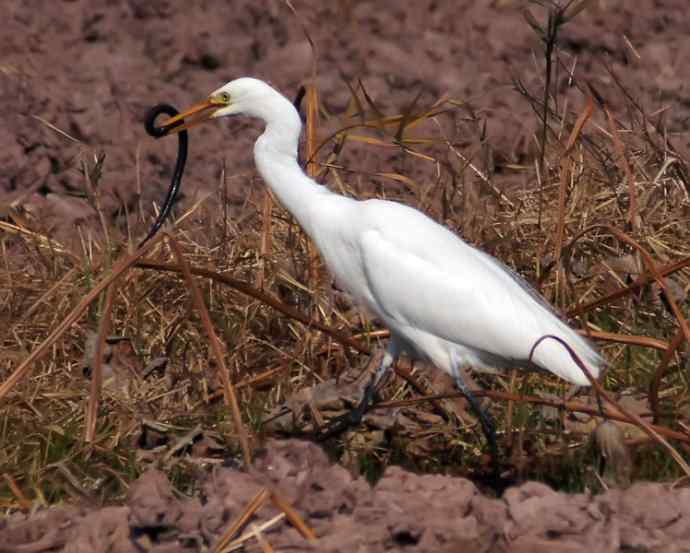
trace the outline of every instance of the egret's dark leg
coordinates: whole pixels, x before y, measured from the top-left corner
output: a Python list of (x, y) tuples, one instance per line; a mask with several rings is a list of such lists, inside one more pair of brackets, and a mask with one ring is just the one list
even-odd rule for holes
[(338, 434), (350, 427), (359, 424), (371, 405), (373, 404), (377, 386), (385, 375), (388, 370), (398, 358), (400, 350), (396, 340), (391, 339), (382, 360), (364, 390), (362, 398), (358, 405), (350, 411), (339, 417), (329, 424), (325, 431), (319, 434), (319, 439), (326, 439)]
[(498, 450), (495, 429), (495, 424), (488, 414), (482, 409), (476, 398), (469, 389), (462, 378), (457, 364), (452, 370), (452, 376), (456, 386), (463, 395), (480, 421), (481, 426), (489, 446), (494, 470), (498, 470)]

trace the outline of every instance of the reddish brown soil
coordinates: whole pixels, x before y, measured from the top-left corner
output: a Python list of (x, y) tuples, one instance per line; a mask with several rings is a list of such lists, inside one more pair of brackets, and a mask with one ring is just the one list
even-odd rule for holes
[[(151, 468), (131, 486), (126, 504), (94, 510), (74, 507), (49, 509), (30, 516), (14, 515), (0, 524), (0, 552), (20, 553), (64, 550), (76, 552), (165, 552), (202, 551), (215, 544), (224, 531), (241, 515), (254, 496), (267, 486), (291, 503), (318, 539), (310, 544), (288, 523), (283, 521), (266, 530), (262, 536), (278, 551), (398, 551), (557, 552), (684, 551), (690, 540), (690, 490), (640, 483), (625, 491), (611, 491), (596, 497), (558, 493), (539, 483), (527, 483), (507, 491), (501, 499), (484, 498), (470, 480), (434, 475), (416, 475), (391, 467), (373, 490), (362, 479), (354, 480), (344, 468), (330, 464), (319, 447), (304, 441), (271, 442), (251, 475), (228, 468), (217, 469), (207, 478), (199, 498), (178, 499), (163, 473)], [(280, 513), (270, 502), (249, 523), (257, 526)], [(249, 545), (252, 551), (260, 550), (253, 539)]]
[[(3, 3), (3, 31), (0, 37), (0, 118), (0, 199), (39, 212), (47, 228), (62, 227), (72, 231), (74, 222), (93, 216), (93, 208), (64, 192), (83, 192), (84, 180), (78, 171), (80, 155), (89, 157), (102, 150), (106, 154), (101, 185), (106, 212), (114, 214), (124, 203), (132, 213), (137, 205), (137, 150), (145, 208), (161, 198), (172, 163), (174, 140), (156, 144), (144, 134), (142, 122), (146, 109), (162, 100), (184, 108), (235, 76), (252, 75), (268, 79), (291, 97), (310, 72), (311, 51), (299, 22), (280, 0), (252, 1), (197, 0), (189, 2), (117, 0), (37, 1), (7, 0)], [(539, 94), (544, 71), (540, 42), (519, 13), (525, 2), (510, 0), (488, 2), (423, 0), (413, 2), (345, 0), (334, 2), (307, 0), (295, 3), (319, 50), (318, 83), (323, 101), (334, 113), (344, 109), (350, 95), (342, 77), (362, 78), (368, 92), (386, 114), (398, 113), (421, 91), (420, 105), (429, 105), (443, 95), (464, 100), (484, 122), (498, 161), (520, 159), (533, 147), (532, 133), (537, 120), (527, 101), (513, 90), (512, 78), (520, 78), (534, 94)], [(599, 0), (564, 29), (559, 77), (562, 102), (568, 97), (571, 107), (584, 105), (583, 95), (568, 84), (571, 68), (577, 83), (591, 82), (615, 104), (623, 97), (604, 67), (609, 64), (648, 114), (661, 113), (678, 150), (685, 152), (687, 119), (690, 109), (686, 91), (690, 70), (684, 55), (690, 46), (690, 21), (685, 0)], [(253, 123), (237, 119), (228, 124), (208, 125), (195, 131), (185, 187), (189, 199), (196, 191), (216, 188), (224, 159), (230, 175), (253, 171), (250, 146), (256, 136)], [(398, 154), (350, 147), (357, 170), (394, 169), (422, 183), (434, 178), (434, 164), (403, 164)], [(467, 155), (475, 155), (480, 126), (467, 126), (457, 139), (467, 144)], [(31, 116), (39, 116), (91, 147), (80, 147), (50, 130)], [(240, 202), (246, 195), (247, 178), (230, 179), (231, 192)], [(532, 6), (536, 18), (545, 16)]]
[[(107, 214), (114, 216), (123, 203), (133, 212), (137, 203), (137, 151), (145, 209), (162, 196), (175, 148), (174, 142), (155, 143), (144, 135), (142, 121), (147, 108), (163, 100), (183, 108), (235, 76), (252, 75), (268, 79), (291, 97), (309, 73), (311, 52), (300, 25), (279, 0), (196, 0), (187, 2), (122, 0), (4, 0), (0, 56), (0, 215), (11, 202), (41, 216), (46, 229), (68, 234), (78, 220), (89, 224), (96, 218), (88, 203), (69, 194), (83, 193), (84, 180), (78, 170), (81, 157), (91, 163), (94, 152), (106, 153), (100, 185)], [(199, 551), (213, 543), (263, 485), (276, 486), (320, 537), (314, 546), (283, 522), (264, 536), (277, 550), (362, 551), (458, 551), (462, 546), (478, 551), (682, 551), (690, 539), (690, 492), (647, 483), (595, 497), (563, 495), (533, 482), (508, 491), (500, 501), (481, 496), (470, 481), (440, 476), (416, 476), (391, 467), (373, 491), (361, 480), (353, 481), (343, 468), (329, 465), (320, 450), (300, 442), (272, 443), (254, 475), (221, 468), (210, 476), (200, 499), (178, 499), (161, 473), (149, 471), (133, 486), (127, 504), (96, 510), (72, 507), (12, 516), (0, 523), (0, 552), (83, 551)], [(519, 13), (520, 2), (459, 0), (295, 2), (319, 49), (318, 82), (323, 101), (334, 113), (345, 108), (349, 93), (341, 77), (362, 78), (367, 90), (386, 113), (397, 113), (421, 91), (421, 105), (429, 105), (443, 94), (466, 100), (486, 122), (488, 135), (499, 160), (521, 159), (530, 152), (535, 119), (528, 102), (513, 90), (512, 77), (518, 77), (537, 92), (543, 72), (540, 44)], [(663, 119), (678, 149), (685, 152), (690, 108), (685, 87), (690, 80), (690, 25), (686, 0), (598, 0), (563, 32), (563, 55), (578, 82), (590, 81), (614, 102), (622, 96), (604, 65), (611, 66), (653, 120)], [(232, 175), (254, 171), (249, 148), (257, 133), (255, 124), (237, 119), (227, 125), (208, 125), (195, 132), (185, 185), (188, 198), (217, 184), (223, 159)], [(403, 172), (396, 156), (361, 154), (356, 168), (369, 171), (390, 166)], [(574, 88), (569, 92), (567, 70), (559, 70), (564, 95), (581, 105), (584, 97)], [(230, 179), (231, 195), (245, 197), (247, 179)], [(46, 127), (36, 117), (42, 118), (82, 142), (78, 145)], [(411, 178), (432, 178), (415, 165)], [(261, 521), (276, 513), (268, 507), (261, 511)]]

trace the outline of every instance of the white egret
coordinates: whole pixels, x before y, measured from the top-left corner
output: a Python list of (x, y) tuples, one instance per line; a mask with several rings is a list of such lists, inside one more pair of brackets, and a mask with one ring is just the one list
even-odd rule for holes
[(401, 353), (429, 361), (450, 375), (478, 415), (495, 457), (495, 438), (492, 425), (462, 380), (460, 367), (543, 369), (577, 385), (588, 385), (589, 381), (562, 345), (553, 340), (543, 340), (529, 357), (533, 346), (543, 335), (555, 335), (569, 344), (596, 379), (604, 362), (588, 342), (558, 318), (545, 301), (517, 275), (494, 258), (469, 245), (449, 230), (417, 210), (399, 203), (375, 199), (360, 201), (335, 194), (306, 175), (298, 163), (298, 144), (302, 123), (298, 112), (290, 101), (265, 82), (251, 78), (239, 78), (214, 91), (207, 99), (163, 123), (161, 127), (172, 134), (201, 122), (232, 115), (245, 115), (263, 120), (266, 129), (254, 145), (254, 158), (259, 173), (284, 207), (288, 209), (316, 245), (336, 281), (390, 328), (390, 338), (383, 360), (375, 373), (353, 418), (358, 421), (372, 399), (377, 383)]

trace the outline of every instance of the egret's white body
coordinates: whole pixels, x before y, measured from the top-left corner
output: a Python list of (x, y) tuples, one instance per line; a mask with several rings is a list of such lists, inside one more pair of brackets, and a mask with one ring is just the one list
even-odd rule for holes
[(518, 276), (492, 257), (469, 245), (449, 230), (415, 209), (393, 201), (375, 200), (359, 201), (335, 194), (306, 176), (298, 162), (298, 145), (302, 124), (298, 113), (289, 100), (263, 81), (243, 77), (227, 84), (213, 93), (208, 100), (179, 117), (210, 109), (209, 119), (242, 113), (261, 119), (266, 123), (265, 132), (255, 141), (254, 154), (257, 170), (285, 208), (289, 210), (317, 246), (328, 268), (342, 287), (387, 325), (391, 337), (378, 377), (390, 366), (401, 352), (427, 360), (458, 379), (458, 368), (466, 365), (478, 368), (527, 368), (547, 370), (574, 384), (588, 385), (589, 381), (564, 347), (554, 340), (543, 340), (528, 360), (534, 344), (545, 335), (555, 335), (570, 345), (596, 379), (603, 361), (585, 340), (558, 318), (545, 302)]

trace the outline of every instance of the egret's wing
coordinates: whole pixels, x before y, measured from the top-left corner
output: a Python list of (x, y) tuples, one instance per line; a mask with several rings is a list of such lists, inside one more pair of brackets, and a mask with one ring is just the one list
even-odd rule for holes
[(475, 267), (467, 267), (467, 273), (455, 274), (439, 269), (436, 265), (407, 248), (401, 247), (378, 231), (368, 231), (362, 237), (362, 259), (368, 284), (378, 308), (390, 319), (402, 325), (420, 329), (451, 342), (517, 359), (524, 359), (529, 349), (524, 343), (534, 334), (534, 321), (505, 292), (500, 284), (489, 274), (479, 274)]
[[(378, 308), (388, 319), (403, 327), (417, 328), (450, 342), (486, 352), (507, 360), (527, 360), (532, 347), (539, 338), (546, 334), (555, 334), (570, 343), (578, 353), (597, 356), (579, 336), (539, 302), (535, 301), (527, 290), (497, 263), (454, 237), (446, 229), (420, 221), (407, 230), (400, 228), (396, 234), (376, 229), (362, 233), (361, 244), (362, 260), (367, 283)], [(539, 347), (540, 355), (534, 357), (537, 363), (570, 380), (574, 380), (571, 373), (578, 370), (563, 349), (553, 342)], [(419, 240), (419, 233), (424, 233), (427, 241)], [(443, 244), (433, 243), (434, 238)]]

